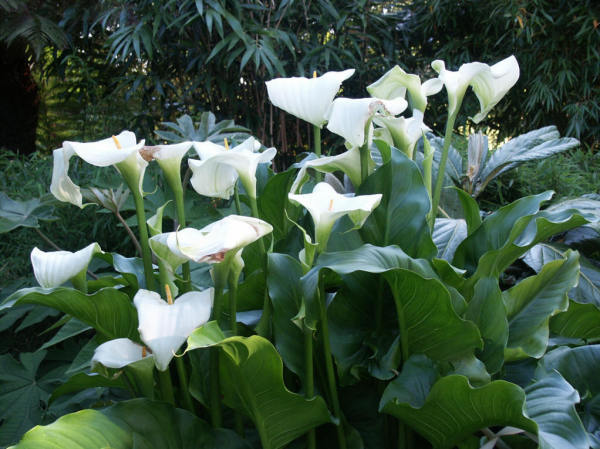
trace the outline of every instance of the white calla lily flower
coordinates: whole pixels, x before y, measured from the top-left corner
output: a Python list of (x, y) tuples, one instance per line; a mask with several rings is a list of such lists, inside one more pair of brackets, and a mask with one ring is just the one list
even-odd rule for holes
[(334, 71), (328, 72), (318, 77), (308, 78), (302, 77), (278, 78), (266, 82), (268, 95), (272, 104), (301, 119), (321, 128), (327, 120), (327, 111), (339, 89), (343, 81), (354, 75), (355, 69), (349, 69), (340, 72)]
[(70, 158), (75, 154), (72, 148), (58, 148), (53, 151), (53, 166), (52, 179), (50, 188), (50, 192), (59, 200), (63, 202), (68, 202), (79, 207), (83, 207), (82, 200), (82, 195), (80, 189), (71, 179), (68, 174)]
[(182, 230), (168, 235), (167, 245), (174, 254), (181, 254), (189, 259), (198, 263), (218, 263), (223, 261), (230, 255), (235, 255), (243, 248), (267, 234), (271, 233), (273, 229), (270, 224), (257, 218), (234, 215), (229, 215), (199, 230), (191, 228), (186, 228)]
[(63, 147), (53, 152), (54, 162), (51, 188), (51, 192), (59, 201), (68, 202), (81, 207), (81, 196), (78, 186), (74, 184), (68, 175), (69, 161), (72, 156), (76, 155), (88, 163), (100, 167), (114, 165), (124, 178), (130, 188), (137, 188), (141, 195), (144, 172), (148, 164), (142, 157), (140, 151), (144, 146), (144, 139), (137, 144), (135, 134), (129, 131), (124, 131), (117, 135), (98, 141), (85, 143), (68, 141), (63, 142)]
[[(351, 147), (360, 147), (364, 145), (366, 139), (370, 139), (372, 128), (371, 119), (377, 115), (385, 115), (394, 116), (399, 114), (405, 110), (408, 104), (404, 98), (399, 97), (391, 100), (385, 100), (374, 98), (353, 99), (345, 98), (338, 98), (332, 103), (327, 115), (328, 119), (327, 127), (330, 131), (343, 137), (349, 143)], [(369, 135), (365, 136), (365, 130), (368, 128)]]
[(439, 92), (443, 86), (443, 82), (438, 78), (434, 78), (422, 83), (419, 76), (414, 74), (409, 74), (396, 65), (377, 81), (367, 87), (367, 91), (374, 97), (384, 99), (391, 99), (399, 97), (403, 98), (408, 90), (412, 108), (424, 112), (427, 105), (427, 96), (433, 95)]
[(149, 347), (153, 354), (156, 366), (161, 371), (166, 370), (175, 353), (195, 329), (209, 320), (214, 298), (214, 289), (210, 288), (200, 292), (196, 291), (183, 294), (170, 304), (163, 300), (158, 293), (142, 289), (137, 292), (134, 298), (134, 304), (138, 312), (139, 330), (142, 341)]
[(76, 252), (62, 251), (44, 252), (35, 247), (32, 251), (30, 256), (35, 278), (42, 287), (47, 288), (52, 288), (60, 286), (67, 281), (85, 273), (90, 262), (94, 254), (102, 252), (98, 243), (93, 243)]
[(398, 117), (376, 117), (374, 120), (376, 124), (389, 130), (394, 145), (412, 159), (415, 146), (419, 139), (422, 137), (423, 133), (431, 130), (423, 121), (423, 112), (414, 108), (412, 118)]
[(189, 141), (173, 144), (164, 144), (153, 146), (144, 146), (140, 151), (142, 158), (149, 162), (155, 159), (165, 174), (172, 188), (181, 184), (180, 173), (181, 162), (183, 158), (192, 146), (193, 142)]
[(308, 194), (288, 194), (289, 199), (305, 207), (311, 215), (315, 226), (316, 242), (319, 246), (320, 251), (325, 249), (332, 228), (336, 220), (347, 214), (357, 228), (362, 226), (370, 214), (379, 204), (382, 198), (382, 194), (352, 196), (339, 195), (328, 183), (322, 182), (315, 186), (312, 193)]
[(258, 164), (270, 162), (276, 155), (276, 148), (270, 148), (261, 153), (256, 152), (260, 147), (260, 143), (251, 136), (241, 144), (231, 149), (209, 142), (194, 142), (193, 145), (201, 160), (189, 160), (188, 162), (193, 174), (190, 182), (197, 193), (205, 196), (229, 199), (233, 193), (238, 175), (246, 191), (251, 197), (256, 198), (256, 171)]
[[(313, 169), (322, 173), (332, 173), (339, 170), (346, 174), (354, 186), (358, 187), (361, 182), (360, 151), (359, 147), (354, 147), (349, 150), (341, 154), (334, 156), (329, 156), (307, 160), (306, 162), (302, 161), (302, 165), (291, 187), (290, 192), (295, 194), (300, 192), (301, 188), (309, 178), (308, 169)], [(375, 165), (371, 158), (369, 158), (369, 174), (374, 169)]]
[(96, 364), (100, 364), (108, 368), (120, 369), (132, 363), (139, 361), (146, 357), (152, 356), (146, 348), (134, 342), (127, 338), (120, 338), (108, 341), (100, 345), (95, 349), (93, 357), (91, 361), (92, 369)]
[(448, 93), (449, 115), (456, 115), (467, 88), (470, 85), (477, 96), (480, 103), (480, 112), (471, 119), (478, 124), (487, 114), (502, 98), (518, 80), (520, 74), (518, 62), (514, 56), (511, 56), (491, 66), (478, 62), (463, 64), (458, 71), (452, 71), (446, 70), (444, 61), (438, 60), (432, 62), (432, 67), (439, 74), (439, 78), (444, 84)]

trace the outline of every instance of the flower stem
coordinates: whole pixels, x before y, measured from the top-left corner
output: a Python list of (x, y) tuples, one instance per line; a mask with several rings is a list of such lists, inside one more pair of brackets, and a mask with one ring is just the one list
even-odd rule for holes
[[(172, 188), (174, 195), (179, 226), (184, 228), (186, 224), (185, 213), (183, 190), (180, 184), (174, 188)], [(187, 262), (182, 265), (182, 270), (183, 278), (184, 282), (182, 286), (182, 292), (190, 291), (191, 287), (191, 279), (190, 264), (191, 263)]]
[[(314, 153), (318, 156), (316, 157), (321, 157), (321, 128), (317, 126), (313, 125), (313, 131), (314, 143), (313, 141), (314, 149)], [(316, 182), (321, 182), (323, 178), (322, 174), (318, 172), (317, 172), (315, 176)]]
[(212, 427), (217, 428), (222, 427), (222, 416), (220, 392), (219, 373), (219, 347), (210, 348), (210, 412)]
[(238, 183), (236, 182), (234, 189), (234, 199), (236, 211), (237, 215), (241, 215), (241, 205), (239, 197), (239, 192)]
[(175, 405), (175, 401), (174, 396), (169, 368), (164, 371), (158, 371), (159, 382), (161, 393), (162, 399), (170, 404)]
[[(268, 338), (270, 335), (271, 305), (267, 289), (265, 288), (263, 300), (263, 308), (261, 320), (257, 326), (257, 332), (260, 336)], [(265, 246), (262, 237), (258, 241), (259, 248), (263, 259), (263, 271), (266, 278), (267, 274), (267, 258)], [(256, 197), (250, 196), (250, 199), (252, 214), (254, 218), (260, 219)]]
[(325, 293), (321, 284), (319, 290), (319, 300), (321, 320), (321, 328), (328, 384), (331, 397), (334, 416), (338, 421), (336, 428), (337, 432), (339, 447), (341, 449), (346, 449), (347, 446), (344, 432), (342, 424), (341, 410), (338, 397), (330, 343), (329, 338)]
[[(304, 342), (305, 364), (305, 397), (310, 400), (314, 395), (314, 383), (313, 360), (313, 331), (304, 324)], [(316, 449), (316, 433), (314, 427), (307, 432), (307, 449)]]
[(229, 302), (230, 328), (233, 335), (237, 335), (237, 299), (238, 283), (241, 271), (242, 270), (231, 270), (229, 278)]
[(184, 408), (193, 413), (194, 413), (194, 408), (191, 396), (189, 392), (189, 386), (187, 374), (184, 362), (182, 358), (175, 356), (177, 370), (181, 393), (182, 395)]
[(148, 233), (143, 198), (140, 192), (135, 189), (131, 189), (134, 199), (139, 230), (140, 242), (144, 267), (144, 271), (146, 283), (146, 288), (150, 290), (155, 290), (155, 283), (153, 273), (151, 252), (148, 241)]
[(443, 184), (449, 149), (451, 142), (455, 122), (457, 113), (449, 116), (447, 121), (444, 140), (444, 144), (438, 170), (433, 197), (432, 203), (431, 229), (433, 229), (441, 196), (441, 193)]

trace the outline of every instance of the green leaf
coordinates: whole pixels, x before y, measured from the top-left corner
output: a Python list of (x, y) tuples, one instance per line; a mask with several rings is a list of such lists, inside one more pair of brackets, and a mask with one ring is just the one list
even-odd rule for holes
[(70, 378), (59, 387), (53, 391), (49, 401), (50, 404), (59, 397), (64, 395), (78, 392), (89, 388), (102, 387), (106, 387), (126, 389), (127, 385), (121, 377), (118, 377), (114, 379), (109, 379), (98, 374), (78, 373)]
[(545, 158), (557, 153), (579, 146), (579, 140), (570, 137), (560, 138), (556, 126), (548, 126), (527, 133), (514, 138), (493, 152), (481, 172), (474, 192), (476, 197), (481, 192), (490, 181), (502, 173), (515, 167), (527, 161)]
[(454, 188), (458, 195), (458, 197), (462, 206), (467, 227), (468, 231), (468, 235), (470, 235), (481, 225), (482, 221), (479, 207), (477, 203), (473, 197), (463, 190), (459, 188)]
[(0, 420), (3, 424), (0, 428), (0, 446), (4, 447), (14, 442), (26, 431), (40, 422), (42, 415), (40, 404), (46, 401), (48, 395), (38, 377), (37, 371), (46, 354), (45, 350), (34, 353), (20, 353), (20, 363), (8, 354), (0, 356)]
[(439, 218), (435, 220), (434, 229), (432, 237), (434, 243), (437, 248), (437, 257), (450, 262), (454, 257), (456, 250), (460, 244), (468, 235), (465, 219)]
[(397, 316), (401, 331), (401, 339), (405, 338), (403, 345), (409, 354), (418, 353), (425, 353), (438, 360), (446, 360), (468, 354), (482, 345), (479, 332), (473, 323), (462, 320), (455, 311), (455, 299), (437, 278), (428, 261), (421, 259), (412, 259), (396, 246), (382, 248), (369, 245), (365, 245), (355, 250), (325, 253), (318, 258), (316, 266), (302, 279), (306, 306), (306, 319), (311, 326), (319, 320), (318, 309), (318, 276), (326, 276), (328, 270), (343, 276), (354, 272), (383, 273), (395, 299)]
[(380, 410), (396, 417), (406, 423), (430, 442), (435, 449), (451, 448), (471, 435), (486, 427), (495, 426), (513, 426), (536, 433), (537, 429), (536, 423), (524, 416), (525, 394), (521, 387), (502, 380), (494, 381), (480, 388), (473, 388), (466, 377), (459, 375), (450, 375), (439, 379), (432, 362), (423, 356), (413, 356), (407, 361), (400, 375), (390, 383), (384, 392), (380, 404)]
[[(569, 293), (569, 297), (576, 302), (583, 304), (593, 304), (600, 309), (600, 270), (586, 258), (580, 255), (580, 271), (579, 282)], [(523, 258), (526, 263), (538, 273), (546, 263), (564, 258), (568, 248), (563, 245), (545, 243), (541, 243), (536, 245), (527, 252)]]
[(297, 221), (302, 208), (289, 202), (288, 195), (296, 171), (292, 169), (277, 174), (269, 179), (264, 189), (258, 199), (258, 205), (261, 218), (270, 223), (273, 227), (273, 233), (275, 241), (280, 240), (286, 236), (293, 225), (287, 218), (286, 213), (292, 220)]
[(538, 274), (525, 279), (515, 286), (503, 293), (503, 300), (506, 307), (509, 329), (509, 335), (505, 356), (507, 360), (512, 361), (528, 356), (538, 358), (544, 354), (548, 342), (549, 330), (549, 319), (558, 312), (566, 310), (568, 306), (567, 292), (577, 283), (579, 268), (579, 260), (578, 253), (570, 251), (566, 255), (566, 259), (558, 260), (546, 264)]
[(59, 219), (53, 215), (54, 210), (52, 197), (50, 195), (25, 201), (19, 201), (11, 199), (4, 193), (0, 191), (0, 233), (6, 233), (20, 226), (34, 228), (39, 228), (39, 221), (50, 221)]
[(275, 253), (269, 253), (268, 258), (268, 271), (267, 282), (269, 294), (273, 306), (272, 319), (275, 345), (286, 366), (303, 380), (304, 376), (304, 335), (302, 329), (292, 321), (298, 313), (302, 305), (302, 291), (300, 282), (303, 272), (300, 262), (288, 255)]
[(5, 308), (17, 304), (37, 304), (53, 308), (72, 316), (84, 323), (95, 328), (102, 337), (108, 340), (124, 337), (139, 341), (137, 329), (138, 325), (136, 310), (127, 295), (113, 288), (105, 288), (89, 295), (84, 294), (77, 290), (66, 288), (45, 289), (41, 288), (30, 288), (20, 290), (7, 298), (0, 308)]
[(201, 447), (205, 449), (246, 449), (250, 447), (234, 433), (224, 429), (213, 429), (204, 421), (184, 410), (176, 409), (169, 404), (162, 402), (156, 402), (145, 399), (136, 399), (122, 402), (100, 411), (94, 410), (84, 410), (64, 416), (48, 426), (39, 426), (26, 433), (19, 444), (11, 449), (47, 448), (76, 449), (96, 449), (100, 448), (123, 449), (192, 449)]
[(465, 317), (475, 323), (478, 327), (484, 342), (484, 349), (476, 355), (484, 362), (488, 371), (493, 374), (499, 371), (504, 361), (504, 353), (508, 339), (509, 329), (505, 306), (503, 301), (497, 278), (482, 278), (475, 285), (474, 290), (474, 294), (468, 306)]
[(550, 328), (552, 332), (563, 337), (574, 338), (593, 339), (600, 338), (600, 311), (597, 306), (590, 304), (581, 304), (571, 300), (567, 311), (553, 316), (550, 321)]
[(600, 370), (600, 345), (589, 345), (572, 348), (564, 346), (548, 352), (540, 361), (536, 377), (541, 379), (546, 373), (550, 373), (555, 370), (559, 372), (567, 382), (577, 390), (582, 398), (594, 396), (600, 393), (600, 376), (597, 375)]
[(432, 258), (436, 253), (436, 249), (431, 237), (427, 223), (426, 216), (431, 207), (428, 194), (423, 182), (422, 176), (416, 164), (397, 149), (393, 149), (391, 161), (383, 165), (362, 183), (357, 194), (368, 194), (383, 193), (380, 205), (373, 211), (361, 229), (361, 233), (364, 241), (379, 246), (398, 245), (410, 256), (415, 257)]
[(310, 429), (331, 420), (327, 407), (321, 397), (317, 396), (309, 400), (288, 390), (283, 381), (283, 363), (274, 346), (267, 340), (259, 336), (243, 337), (232, 337), (218, 342), (221, 335), (209, 329), (205, 325), (193, 332), (188, 339), (188, 351), (200, 347), (207, 347), (212, 342), (220, 347), (220, 379), (226, 405), (247, 415), (255, 423), (264, 449), (277, 449), (284, 446)]
[(41, 349), (45, 349), (89, 330), (93, 328), (92, 327), (76, 319), (69, 319), (51, 339), (42, 345)]
[(552, 449), (556, 448), (567, 449), (588, 449), (589, 445), (587, 434), (575, 409), (575, 404), (580, 403), (578, 392), (555, 371), (524, 389), (526, 396), (526, 411), (528, 416), (535, 421), (539, 429), (538, 436), (540, 449)]

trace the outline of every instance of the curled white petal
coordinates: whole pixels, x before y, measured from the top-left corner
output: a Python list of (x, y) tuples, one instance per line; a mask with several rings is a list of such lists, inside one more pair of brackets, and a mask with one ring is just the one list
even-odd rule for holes
[(191, 228), (186, 228), (178, 232), (169, 234), (167, 244), (173, 253), (179, 252), (189, 259), (198, 262), (215, 263), (222, 262), (227, 254), (231, 251), (235, 252), (252, 243), (272, 231), (272, 226), (265, 221), (251, 217), (229, 215), (199, 230)]
[(511, 56), (491, 66), (478, 62), (463, 64), (456, 73), (445, 69), (445, 63), (440, 60), (432, 61), (432, 67), (439, 73), (439, 77), (446, 87), (449, 103), (449, 115), (457, 114), (457, 109), (463, 98), (467, 87), (471, 85), (480, 102), (481, 111), (472, 118), (476, 123), (480, 122), (487, 114), (502, 98), (517, 81), (519, 77), (519, 66), (515, 57)]
[(140, 345), (126, 338), (119, 338), (104, 343), (98, 346), (95, 351), (91, 361), (92, 367), (98, 363), (108, 368), (118, 369), (152, 355), (148, 353), (144, 354), (144, 348)]
[(393, 140), (394, 145), (401, 150), (411, 158), (416, 144), (424, 132), (430, 131), (430, 129), (423, 121), (423, 114), (419, 109), (414, 109), (412, 118), (398, 117), (377, 117), (374, 119), (375, 123), (389, 130)]
[(39, 284), (45, 288), (49, 288), (58, 287), (81, 272), (86, 270), (93, 255), (102, 251), (97, 243), (93, 243), (76, 252), (62, 251), (46, 252), (39, 250), (36, 246), (31, 253), (31, 260), (35, 277)]
[(348, 69), (340, 72), (332, 71), (315, 78), (296, 77), (288, 78), (278, 78), (266, 82), (269, 99), (274, 105), (299, 118), (319, 127), (323, 126), (327, 119), (326, 114), (330, 105), (340, 88), (341, 83), (353, 75), (356, 70)]
[(176, 299), (172, 305), (163, 300), (157, 293), (143, 289), (138, 291), (134, 298), (134, 304), (138, 311), (139, 330), (142, 341), (152, 350), (157, 368), (162, 371), (166, 370), (171, 359), (193, 330), (207, 322), (210, 317), (214, 295), (214, 289), (210, 288), (201, 292), (195, 291), (186, 293)]
[(336, 220), (347, 214), (357, 227), (361, 226), (371, 213), (380, 203), (382, 194), (351, 196), (339, 195), (329, 184), (322, 182), (316, 185), (311, 194), (288, 194), (289, 199), (305, 207), (312, 216), (316, 231), (317, 243), (322, 246), (327, 242), (332, 227)]
[[(136, 138), (134, 133), (129, 131), (124, 131), (116, 136), (93, 142), (88, 142), (84, 143), (67, 141), (63, 142), (63, 148), (73, 151), (78, 156), (89, 164), (101, 167), (105, 167), (123, 162), (132, 152), (138, 152), (144, 145), (144, 141), (136, 142)], [(119, 142), (120, 149), (115, 141)]]
[(61, 148), (53, 150), (53, 166), (52, 179), (50, 187), (50, 191), (59, 201), (68, 202), (82, 208), (82, 195), (80, 191), (80, 187), (73, 183), (73, 182), (68, 175), (69, 165), (69, 161), (74, 153), (71, 148)]
[(205, 196), (229, 199), (233, 193), (235, 184), (239, 176), (249, 196), (256, 196), (256, 170), (259, 163), (269, 162), (276, 156), (275, 148), (270, 148), (261, 153), (255, 151), (260, 147), (260, 143), (251, 137), (239, 145), (229, 150), (210, 142), (194, 142), (194, 146), (201, 159), (188, 161), (193, 174), (190, 182), (197, 193)]
[(331, 105), (327, 115), (328, 119), (327, 129), (334, 133), (343, 137), (352, 146), (361, 147), (365, 142), (365, 129), (374, 115), (378, 114), (385, 115), (397, 115), (406, 109), (407, 103), (405, 99), (401, 98), (397, 98), (389, 100), (385, 100), (374, 98), (353, 99), (345, 98), (337, 98)]

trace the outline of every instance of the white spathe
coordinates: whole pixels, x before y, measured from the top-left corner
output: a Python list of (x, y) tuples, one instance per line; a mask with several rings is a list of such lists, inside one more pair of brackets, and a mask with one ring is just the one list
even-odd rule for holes
[(342, 82), (354, 75), (355, 68), (342, 71), (332, 71), (315, 78), (295, 77), (274, 79), (266, 82), (268, 95), (272, 104), (297, 117), (321, 128), (327, 120), (327, 110), (340, 88)]
[(140, 360), (151, 355), (148, 350), (144, 355), (144, 347), (126, 338), (120, 338), (105, 342), (96, 348), (91, 363), (92, 367), (98, 363), (108, 368), (118, 369)]
[(372, 130), (371, 119), (377, 115), (383, 115), (394, 116), (399, 114), (405, 110), (407, 106), (407, 101), (403, 98), (399, 97), (391, 100), (385, 100), (374, 98), (353, 99), (345, 98), (338, 98), (334, 100), (327, 114), (328, 121), (327, 127), (330, 131), (343, 137), (349, 143), (351, 147), (362, 147), (369, 136), (365, 136), (365, 130), (368, 124), (369, 135)]
[[(308, 169), (312, 169), (324, 173), (332, 173), (339, 170), (346, 174), (356, 189), (361, 183), (360, 147), (354, 147), (341, 154), (311, 159), (301, 162), (302, 165), (291, 187), (290, 192), (294, 194), (299, 193), (302, 187), (309, 178)], [(369, 173), (373, 170), (375, 165), (371, 158), (369, 158)]]
[(419, 139), (422, 137), (423, 133), (431, 130), (423, 121), (423, 112), (418, 109), (413, 109), (413, 116), (409, 118), (401, 117), (375, 117), (374, 122), (378, 125), (385, 128), (390, 132), (394, 145), (405, 153), (408, 157), (412, 159), (415, 146)]
[(146, 146), (141, 149), (140, 152), (145, 161), (156, 160), (160, 167), (167, 175), (177, 179), (179, 179), (181, 162), (183, 158), (192, 146), (194, 142), (188, 141), (174, 144), (164, 144), (153, 146)]
[(419, 76), (414, 74), (408, 74), (397, 65), (387, 72), (377, 81), (367, 87), (367, 91), (374, 97), (384, 99), (391, 99), (399, 97), (404, 97), (407, 90), (409, 94), (412, 108), (424, 112), (427, 105), (427, 96), (433, 95), (439, 92), (443, 86), (443, 82), (438, 78), (434, 78), (422, 83)]
[(70, 203), (82, 208), (82, 195), (79, 186), (74, 183), (68, 175), (69, 165), (69, 160), (74, 154), (73, 148), (58, 148), (53, 151), (53, 167), (52, 178), (50, 188), (50, 192), (60, 201)]
[(432, 62), (432, 67), (439, 74), (439, 78), (444, 84), (448, 93), (449, 115), (456, 115), (467, 88), (470, 85), (477, 96), (480, 103), (480, 112), (471, 119), (478, 124), (487, 114), (502, 98), (518, 80), (520, 73), (518, 62), (513, 55), (491, 66), (478, 62), (463, 64), (458, 71), (452, 71), (446, 70), (444, 61), (438, 60)]
[(167, 240), (167, 245), (174, 254), (180, 254), (198, 263), (218, 263), (223, 261), (230, 252), (236, 253), (244, 247), (252, 243), (267, 234), (271, 233), (273, 229), (270, 224), (257, 218), (234, 215), (230, 215), (212, 223), (202, 229), (186, 228), (175, 233), (169, 233)]
[(137, 188), (141, 195), (143, 178), (148, 162), (142, 158), (140, 151), (144, 146), (144, 139), (137, 144), (135, 134), (129, 131), (123, 131), (118, 135), (98, 141), (82, 143), (82, 142), (64, 141), (61, 149), (54, 150), (53, 154), (54, 160), (52, 179), (50, 191), (59, 201), (69, 202), (82, 208), (82, 202), (79, 187), (72, 182), (68, 175), (69, 161), (72, 156), (76, 155), (91, 165), (102, 167), (114, 165), (124, 178), (130, 188)]
[(210, 288), (200, 292), (196, 291), (184, 293), (171, 304), (162, 299), (158, 293), (142, 289), (137, 292), (134, 298), (134, 304), (138, 311), (139, 331), (141, 339), (152, 351), (157, 369), (162, 371), (166, 370), (171, 360), (180, 346), (195, 329), (209, 320), (214, 298), (214, 289)]
[(103, 253), (98, 243), (93, 243), (76, 252), (62, 251), (45, 252), (35, 247), (32, 251), (30, 256), (35, 278), (42, 287), (47, 288), (52, 288), (57, 287), (81, 273), (86, 271), (89, 264), (92, 258), (95, 253)]
[(339, 195), (328, 183), (322, 182), (315, 186), (312, 193), (308, 194), (288, 194), (289, 199), (305, 207), (311, 215), (315, 226), (316, 242), (319, 246), (320, 250), (324, 250), (333, 226), (336, 220), (347, 214), (356, 227), (361, 227), (371, 213), (379, 204), (382, 198), (382, 194), (352, 196)]
[(256, 199), (256, 171), (258, 164), (270, 162), (276, 155), (276, 148), (268, 148), (263, 153), (257, 152), (261, 144), (251, 136), (242, 143), (231, 149), (209, 142), (193, 142), (194, 148), (202, 160), (187, 160), (193, 173), (190, 182), (197, 193), (205, 196), (229, 199), (233, 193), (238, 175), (247, 193), (252, 197)]

